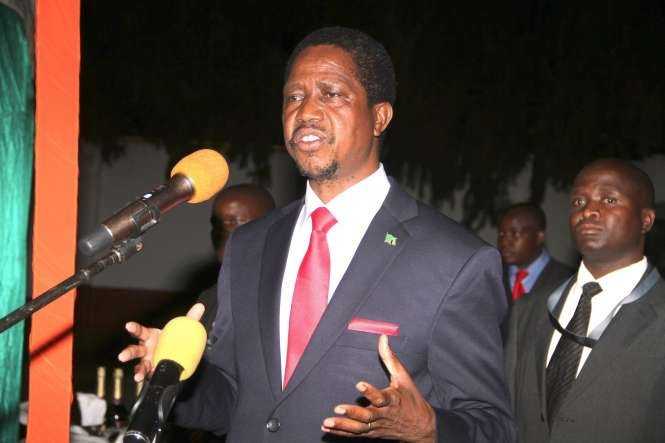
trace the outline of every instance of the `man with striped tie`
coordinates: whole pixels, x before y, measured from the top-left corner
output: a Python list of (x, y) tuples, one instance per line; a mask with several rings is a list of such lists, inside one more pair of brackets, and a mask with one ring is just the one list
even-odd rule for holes
[(665, 442), (665, 408), (663, 402), (665, 391), (665, 282), (644, 255), (645, 236), (655, 220), (653, 183), (645, 173), (628, 162), (607, 158), (590, 163), (576, 177), (571, 194), (569, 224), (576, 246), (582, 257), (577, 274), (551, 293), (524, 298), (515, 304), (511, 315), (507, 346), (507, 372), (521, 442), (574, 442), (597, 443)]

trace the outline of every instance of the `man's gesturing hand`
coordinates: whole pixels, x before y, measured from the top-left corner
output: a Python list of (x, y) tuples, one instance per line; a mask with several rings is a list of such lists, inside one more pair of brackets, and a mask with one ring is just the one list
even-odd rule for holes
[[(118, 361), (125, 362), (138, 358), (142, 359), (134, 366), (134, 381), (143, 381), (147, 374), (151, 373), (153, 369), (152, 357), (159, 341), (159, 336), (162, 329), (146, 327), (136, 322), (129, 322), (124, 326), (130, 334), (139, 340), (139, 344), (126, 346), (118, 355)], [(205, 308), (202, 303), (197, 303), (190, 308), (186, 316), (199, 322), (204, 312)]]
[(428, 443), (436, 441), (436, 417), (432, 408), (420, 393), (408, 372), (390, 348), (387, 335), (382, 335), (379, 340), (379, 354), (390, 375), (390, 385), (380, 390), (365, 382), (360, 382), (355, 386), (370, 403), (368, 407), (346, 404), (336, 406), (334, 412), (340, 416), (326, 418), (323, 423), (322, 430), (333, 434), (350, 437), (388, 438), (413, 443)]

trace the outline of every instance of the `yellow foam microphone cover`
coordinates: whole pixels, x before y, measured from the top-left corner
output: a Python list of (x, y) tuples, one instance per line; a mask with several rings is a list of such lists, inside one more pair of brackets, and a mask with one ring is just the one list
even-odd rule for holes
[(171, 177), (177, 174), (181, 174), (188, 178), (194, 188), (194, 192), (188, 203), (198, 203), (207, 200), (216, 194), (225, 184), (228, 179), (229, 173), (228, 163), (220, 153), (212, 149), (205, 148), (196, 151), (181, 159), (173, 168), (171, 172)]
[(159, 337), (159, 341), (153, 359), (155, 368), (161, 360), (170, 360), (174, 361), (184, 368), (180, 376), (180, 381), (185, 380), (193, 374), (199, 363), (205, 348), (207, 337), (206, 331), (204, 327), (200, 322), (184, 316), (171, 319), (163, 329)]

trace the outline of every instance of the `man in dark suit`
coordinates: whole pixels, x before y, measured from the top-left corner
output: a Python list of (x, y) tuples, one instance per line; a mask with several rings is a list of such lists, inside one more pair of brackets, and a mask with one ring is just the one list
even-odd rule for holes
[(326, 28), (311, 33), (295, 49), (286, 68), (282, 118), (287, 149), (308, 182), (305, 198), (237, 229), (227, 244), (220, 277), (219, 306), (213, 336), (216, 341), (199, 370), (198, 383), (179, 399), (174, 412), (176, 423), (228, 434), (228, 442), (291, 442), (345, 441), (355, 437), (399, 440), (409, 442), (510, 442), (515, 438), (503, 372), (503, 358), (499, 325), (506, 311), (498, 252), (437, 211), (413, 199), (387, 177), (379, 160), (380, 141), (392, 118), (395, 89), (394, 69), (386, 51), (379, 43), (361, 32), (342, 28)]
[(570, 228), (582, 261), (575, 277), (550, 294), (535, 294), (516, 303), (511, 314), (506, 360), (508, 377), (521, 441), (530, 443), (545, 442), (585, 442), (593, 443), (664, 442), (665, 437), (663, 397), (665, 393), (665, 283), (644, 256), (644, 239), (654, 222), (654, 188), (647, 175), (628, 162), (610, 159), (596, 161), (585, 167), (576, 177), (571, 194)]
[(518, 203), (507, 208), (502, 214), (499, 220), (499, 227), (497, 244), (501, 254), (504, 267), (504, 281), (509, 299), (512, 303), (530, 292), (542, 292), (549, 293), (554, 289), (566, 278), (573, 274), (573, 269), (552, 258), (545, 247), (546, 218), (543, 210), (537, 205), (530, 203)]

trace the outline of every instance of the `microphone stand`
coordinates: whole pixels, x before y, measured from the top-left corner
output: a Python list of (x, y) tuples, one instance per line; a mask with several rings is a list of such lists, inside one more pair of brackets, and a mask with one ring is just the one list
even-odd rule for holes
[(88, 281), (95, 275), (115, 264), (123, 263), (133, 256), (142, 251), (143, 247), (143, 238), (139, 236), (125, 240), (114, 245), (108, 253), (90, 265), (79, 270), (73, 275), (29, 302), (0, 319), (0, 334), (18, 322), (28, 317), (69, 291)]

